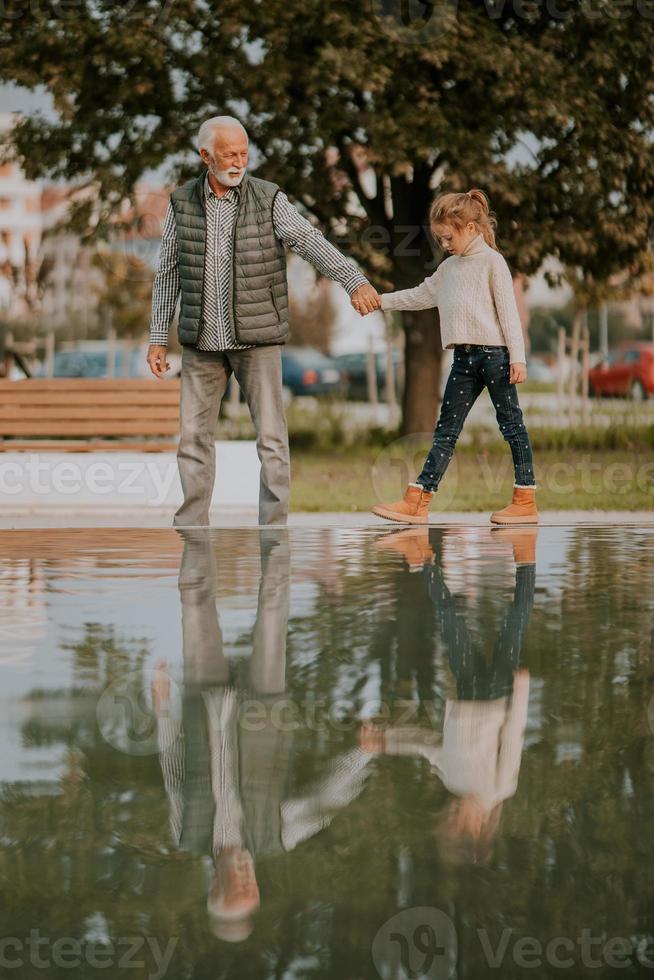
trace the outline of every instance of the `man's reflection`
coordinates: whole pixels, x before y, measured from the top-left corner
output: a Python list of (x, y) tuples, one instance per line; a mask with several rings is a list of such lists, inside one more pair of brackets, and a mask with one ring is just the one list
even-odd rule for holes
[(453, 797), (439, 824), (439, 840), (446, 859), (480, 863), (490, 859), (504, 801), (514, 795), (518, 782), (529, 693), (529, 673), (519, 662), (534, 598), (536, 528), (493, 530), (493, 541), (505, 541), (512, 548), (516, 571), (513, 598), (505, 609), (489, 654), (484, 649), (488, 623), (473, 637), (463, 612), (445, 582), (441, 558), (448, 531), (438, 528), (402, 531), (381, 540), (383, 549), (403, 553), (410, 572), (422, 567), (427, 590), (436, 610), (436, 618), (455, 685), (455, 695), (446, 700), (442, 739), (434, 738), (434, 730), (403, 726), (384, 728), (369, 723), (362, 726), (360, 741), (362, 749), (394, 755), (423, 755)]
[(161, 669), (153, 696), (160, 732), (160, 760), (169, 801), (171, 832), (177, 847), (213, 858), (213, 873), (208, 892), (207, 907), (213, 932), (220, 939), (237, 942), (249, 936), (260, 901), (255, 865), (259, 859), (286, 853), (327, 827), (337, 812), (359, 795), (369, 774), (370, 754), (356, 746), (332, 760), (323, 774), (290, 793), (290, 761), (294, 734), (303, 724), (292, 714), (293, 702), (284, 695), (290, 582), (290, 555), (287, 529), (270, 527), (254, 533), (260, 543), (261, 573), (251, 653), (245, 678), (226, 659), (216, 604), (217, 593), (214, 572), (214, 545), (219, 562), (221, 543), (234, 544), (233, 535), (215, 536), (200, 530), (181, 530), (185, 543), (179, 579), (181, 601), (184, 666), (183, 718), (181, 726), (168, 716), (167, 674)]
[[(173, 740), (162, 738), (160, 759), (169, 801), (172, 837), (180, 848), (213, 858), (214, 869), (206, 905), (214, 934), (228, 941), (241, 941), (252, 931), (252, 916), (259, 906), (260, 899), (255, 870), (255, 858), (281, 850), (280, 808), (287, 791), (290, 745), (288, 732), (272, 722), (270, 708), (284, 691), (290, 567), (288, 535), (285, 528), (272, 528), (255, 532), (260, 550), (261, 570), (256, 617), (246, 678), (235, 677), (225, 654), (216, 603), (217, 596), (214, 569), (214, 546), (220, 562), (221, 536), (198, 530), (180, 530), (185, 542), (178, 583), (181, 598), (184, 669), (183, 719), (179, 736)], [(245, 695), (253, 709), (251, 724), (239, 724), (239, 709)], [(155, 707), (164, 708), (166, 691), (155, 692)], [(159, 711), (159, 726), (167, 724), (165, 714)]]

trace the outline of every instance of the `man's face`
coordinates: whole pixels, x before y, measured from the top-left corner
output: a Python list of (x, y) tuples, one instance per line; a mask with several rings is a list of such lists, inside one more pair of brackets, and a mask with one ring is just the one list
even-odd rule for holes
[(247, 135), (235, 129), (224, 129), (215, 131), (212, 153), (204, 149), (200, 153), (209, 170), (221, 185), (231, 187), (237, 186), (241, 181), (246, 169), (248, 161), (249, 145)]

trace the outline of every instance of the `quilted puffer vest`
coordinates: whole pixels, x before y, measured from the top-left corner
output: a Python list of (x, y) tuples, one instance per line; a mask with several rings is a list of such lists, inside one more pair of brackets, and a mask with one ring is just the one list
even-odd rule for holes
[[(283, 343), (288, 339), (288, 295), (285, 250), (275, 235), (272, 214), (273, 201), (279, 188), (276, 184), (245, 174), (239, 186), (239, 203), (233, 231), (233, 258), (230, 288), (230, 302), (235, 338), (238, 343), (261, 345)], [(196, 345), (201, 330), (206, 239), (206, 227), (203, 173), (171, 193), (176, 223), (181, 294), (181, 308), (178, 327), (179, 342), (183, 345)]]

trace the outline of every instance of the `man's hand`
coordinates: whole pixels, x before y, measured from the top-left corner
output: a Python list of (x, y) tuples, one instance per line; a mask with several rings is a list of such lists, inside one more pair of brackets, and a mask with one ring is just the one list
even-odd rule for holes
[(363, 721), (359, 730), (359, 746), (362, 751), (370, 753), (383, 753), (385, 749), (385, 738), (383, 729), (372, 722), (368, 721)]
[(381, 308), (381, 299), (375, 288), (367, 284), (359, 287), (352, 293), (351, 299), (352, 307), (363, 316)]
[(156, 715), (159, 717), (163, 715), (167, 712), (170, 705), (171, 697), (171, 685), (167, 662), (163, 660), (156, 665), (156, 671), (153, 677), (151, 687), (152, 705)]
[(167, 347), (160, 345), (150, 345), (148, 351), (147, 358), (147, 362), (152, 372), (157, 378), (161, 378), (170, 369), (170, 365), (167, 359)]
[(516, 384), (523, 383), (527, 377), (527, 373), (526, 364), (522, 362), (514, 362), (510, 364), (510, 384)]

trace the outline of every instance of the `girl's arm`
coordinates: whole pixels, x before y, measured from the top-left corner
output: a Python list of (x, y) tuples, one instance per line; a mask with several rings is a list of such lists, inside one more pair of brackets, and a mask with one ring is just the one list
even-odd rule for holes
[(432, 308), (438, 305), (438, 293), (437, 278), (439, 274), (440, 266), (433, 274), (416, 287), (384, 294), (381, 295), (381, 310), (418, 310)]
[(512, 277), (507, 262), (500, 253), (496, 253), (495, 259), (491, 266), (491, 284), (498, 320), (509, 351), (510, 363), (526, 363), (523, 331), (515, 296)]

